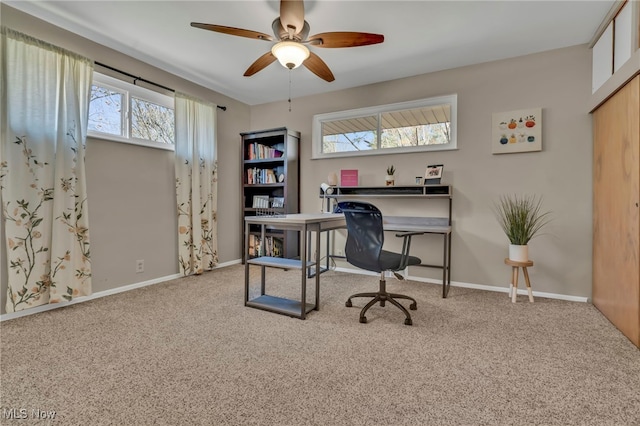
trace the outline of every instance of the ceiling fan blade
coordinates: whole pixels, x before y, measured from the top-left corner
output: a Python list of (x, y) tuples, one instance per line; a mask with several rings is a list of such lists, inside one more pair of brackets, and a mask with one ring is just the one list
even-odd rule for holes
[(280, 5), (280, 19), (282, 26), (285, 30), (292, 28), (293, 30), (293, 34), (298, 34), (304, 28), (304, 4), (302, 0), (281, 0)]
[(257, 39), (268, 41), (273, 41), (272, 37), (268, 35), (263, 33), (250, 30), (243, 29), (211, 24), (191, 22), (191, 26), (193, 27), (212, 31), (226, 34), (231, 35), (244, 37), (248, 38)]
[(260, 57), (245, 71), (244, 76), (248, 77), (253, 75), (265, 68), (276, 60), (276, 57), (269, 51)]
[(362, 46), (382, 43), (384, 40), (384, 36), (379, 34), (355, 32), (328, 32), (324, 33), (320, 33), (312, 36), (308, 39), (311, 44), (317, 47), (330, 48), (338, 48)]
[(312, 52), (310, 52), (310, 56), (303, 62), (303, 65), (313, 73), (328, 82), (331, 82), (335, 80), (335, 78), (328, 66), (326, 64), (319, 56)]

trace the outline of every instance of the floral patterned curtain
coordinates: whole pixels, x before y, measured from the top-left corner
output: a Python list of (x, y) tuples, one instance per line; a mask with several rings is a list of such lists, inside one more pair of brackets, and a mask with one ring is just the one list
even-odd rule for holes
[(177, 93), (175, 99), (176, 140), (175, 153), (176, 188), (178, 213), (179, 263), (181, 272), (185, 275), (199, 274), (206, 270), (211, 270), (218, 263), (217, 234), (217, 170), (216, 125), (216, 105), (190, 98), (186, 95)]
[(84, 157), (86, 136), (88, 107), (93, 69), (93, 63), (85, 58), (3, 27), (1, 35), (2, 49), (1, 113), (2, 127), (0, 157), (0, 180), (3, 223), (5, 228), (8, 275), (8, 293), (6, 312), (13, 312), (40, 305), (71, 300), (76, 297), (91, 294), (91, 274)]

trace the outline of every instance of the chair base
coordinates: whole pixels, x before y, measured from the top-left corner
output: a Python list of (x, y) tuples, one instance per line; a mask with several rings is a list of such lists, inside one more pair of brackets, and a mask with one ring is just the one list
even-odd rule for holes
[(386, 283), (383, 272), (381, 275), (380, 284), (380, 288), (378, 292), (374, 292), (358, 293), (350, 296), (345, 303), (345, 307), (352, 307), (352, 303), (351, 299), (357, 297), (369, 297), (373, 298), (363, 308), (360, 313), (359, 322), (362, 323), (366, 323), (367, 321), (365, 314), (369, 308), (379, 302), (381, 307), (384, 307), (387, 301), (394, 305), (404, 312), (406, 319), (405, 317), (404, 325), (412, 325), (412, 320), (410, 314), (406, 308), (395, 299), (404, 299), (409, 300), (412, 302), (409, 307), (410, 310), (417, 310), (417, 303), (414, 298), (400, 294), (386, 292)]

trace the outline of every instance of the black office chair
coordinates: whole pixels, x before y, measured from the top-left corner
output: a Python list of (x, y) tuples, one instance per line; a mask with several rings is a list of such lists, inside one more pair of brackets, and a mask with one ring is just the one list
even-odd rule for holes
[(383, 308), (387, 301), (393, 304), (406, 314), (405, 325), (412, 325), (412, 321), (409, 311), (395, 299), (406, 299), (411, 301), (409, 309), (417, 310), (417, 303), (415, 299), (405, 295), (386, 292), (385, 271), (392, 271), (400, 279), (404, 278), (394, 272), (406, 269), (406, 266), (421, 264), (421, 259), (409, 255), (411, 236), (417, 234), (408, 232), (395, 235), (404, 238), (402, 253), (390, 252), (382, 249), (384, 241), (383, 222), (383, 217), (379, 209), (370, 203), (353, 201), (338, 202), (338, 210), (344, 212), (348, 233), (345, 249), (346, 260), (351, 264), (363, 269), (380, 273), (380, 282), (378, 292), (357, 293), (349, 297), (345, 304), (348, 308), (352, 306), (351, 299), (357, 297), (373, 297), (360, 312), (359, 323), (367, 323), (366, 315), (368, 309), (378, 302)]

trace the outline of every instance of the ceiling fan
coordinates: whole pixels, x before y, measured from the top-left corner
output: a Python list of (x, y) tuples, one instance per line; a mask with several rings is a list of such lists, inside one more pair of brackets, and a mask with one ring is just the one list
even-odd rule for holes
[[(278, 59), (281, 64), (289, 69), (294, 69), (302, 64), (314, 74), (328, 82), (334, 81), (335, 77), (324, 61), (318, 55), (308, 50), (307, 45), (323, 48), (338, 48), (362, 46), (381, 43), (385, 40), (383, 35), (358, 32), (327, 32), (308, 36), (310, 28), (308, 23), (304, 18), (304, 5), (303, 0), (280, 0), (280, 16), (273, 21), (272, 26), (276, 42), (270, 51), (261, 56), (245, 71), (244, 76), (252, 76)], [(274, 38), (267, 34), (250, 30), (218, 25), (192, 22), (190, 26), (221, 33), (273, 42)]]

